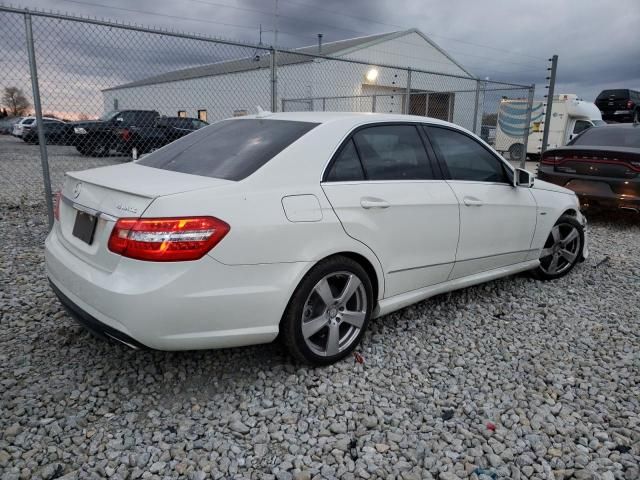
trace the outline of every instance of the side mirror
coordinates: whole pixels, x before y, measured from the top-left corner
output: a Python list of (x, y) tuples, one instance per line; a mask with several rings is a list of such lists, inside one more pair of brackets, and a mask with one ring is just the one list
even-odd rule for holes
[(515, 186), (520, 186), (530, 188), (534, 185), (534, 178), (533, 174), (524, 169), (516, 168), (514, 172), (514, 182)]

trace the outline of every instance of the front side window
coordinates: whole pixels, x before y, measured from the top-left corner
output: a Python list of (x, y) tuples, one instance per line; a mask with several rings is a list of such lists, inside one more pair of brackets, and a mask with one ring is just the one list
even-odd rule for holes
[(431, 179), (435, 177), (424, 146), (417, 129), (414, 125), (383, 125), (365, 128), (356, 132), (353, 137), (367, 180), (402, 180)]
[(500, 182), (509, 183), (507, 175), (501, 161), (487, 150), (482, 144), (464, 134), (448, 128), (428, 127), (429, 138), (439, 157), (446, 164), (451, 180), (459, 180), (489, 182)]
[(221, 121), (187, 135), (148, 155), (138, 162), (141, 165), (178, 172), (237, 181), (249, 176), (286, 148), (315, 127), (317, 123), (264, 119), (240, 119)]
[(574, 125), (573, 134), (577, 134), (591, 127), (592, 126), (591, 122), (583, 120), (577, 120)]

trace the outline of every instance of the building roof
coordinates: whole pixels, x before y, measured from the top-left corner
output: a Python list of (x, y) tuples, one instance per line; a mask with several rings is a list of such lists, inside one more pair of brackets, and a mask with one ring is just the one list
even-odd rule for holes
[[(473, 76), (448, 54), (418, 29), (414, 28), (406, 30), (372, 35), (323, 43), (320, 51), (318, 45), (307, 46), (288, 51), (277, 51), (277, 66), (282, 66), (310, 62), (317, 57), (307, 55), (315, 55), (319, 54), (336, 57), (343, 55), (387, 41), (413, 33), (420, 35), (424, 40), (444, 55), (454, 64), (471, 77)], [(225, 60), (211, 64), (168, 72), (103, 90), (106, 91), (193, 79), (198, 78), (256, 70), (271, 67), (271, 56), (268, 50), (263, 50), (264, 54), (244, 58)]]

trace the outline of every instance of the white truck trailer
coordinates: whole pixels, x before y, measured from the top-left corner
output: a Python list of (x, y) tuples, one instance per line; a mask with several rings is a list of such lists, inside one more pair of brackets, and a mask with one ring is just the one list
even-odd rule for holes
[[(560, 94), (553, 97), (552, 110), (547, 149), (565, 145), (576, 135), (582, 131), (593, 126), (604, 124), (600, 111), (595, 104), (579, 100), (575, 94)], [(527, 101), (523, 99), (505, 99), (500, 102), (498, 111), (495, 144), (495, 149), (504, 154), (508, 151), (510, 160), (520, 160), (522, 155), (527, 109)], [(541, 151), (544, 122), (544, 109), (542, 101), (533, 101), (527, 151), (528, 158), (538, 160)]]

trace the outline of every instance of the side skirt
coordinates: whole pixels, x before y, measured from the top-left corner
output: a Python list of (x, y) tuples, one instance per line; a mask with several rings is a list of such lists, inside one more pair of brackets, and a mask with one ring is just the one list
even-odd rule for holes
[(372, 317), (376, 318), (390, 313), (436, 295), (490, 281), (502, 277), (533, 269), (539, 266), (539, 260), (535, 259), (507, 266), (494, 269), (430, 286), (404, 293), (380, 300), (376, 308), (373, 313)]

